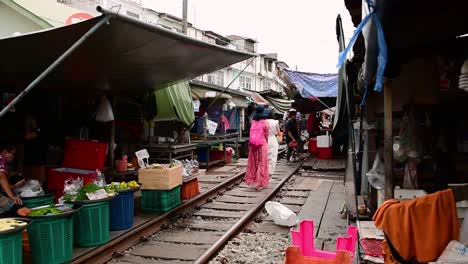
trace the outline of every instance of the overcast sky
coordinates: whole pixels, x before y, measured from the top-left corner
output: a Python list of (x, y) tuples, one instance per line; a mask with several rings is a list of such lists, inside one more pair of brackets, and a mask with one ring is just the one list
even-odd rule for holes
[[(278, 53), (279, 59), (285, 61), (293, 70), (297, 66), (297, 70), (321, 73), (337, 73), (336, 67), (338, 54), (338, 47), (335, 30), (336, 16), (341, 13), (344, 26), (345, 35), (348, 39), (354, 31), (349, 14), (344, 5), (344, 0), (238, 0), (234, 1), (222, 0), (189, 0), (189, 14), (188, 19), (195, 27), (205, 30), (211, 30), (223, 35), (229, 35), (234, 34), (259, 40), (258, 51), (262, 53)], [(143, 0), (144, 5), (157, 11), (169, 13), (177, 16), (182, 17), (182, 0)]]

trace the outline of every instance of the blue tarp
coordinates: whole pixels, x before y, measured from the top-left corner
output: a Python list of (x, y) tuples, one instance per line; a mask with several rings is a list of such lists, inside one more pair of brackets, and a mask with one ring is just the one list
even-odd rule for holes
[(289, 70), (285, 69), (284, 72), (287, 76), (290, 81), (298, 90), (298, 91), (303, 98), (328, 97), (338, 97), (338, 74), (327, 74), (309, 73)]

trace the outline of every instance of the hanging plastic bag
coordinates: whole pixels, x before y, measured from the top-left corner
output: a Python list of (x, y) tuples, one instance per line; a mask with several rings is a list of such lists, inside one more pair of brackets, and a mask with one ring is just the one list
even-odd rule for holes
[(62, 204), (67, 201), (74, 201), (78, 193), (83, 186), (83, 179), (80, 177), (75, 179), (71, 178), (65, 181), (64, 186), (64, 190), (63, 194), (65, 194), (60, 198), (59, 199), (59, 204)]
[(96, 114), (96, 121), (101, 122), (107, 122), (114, 121), (114, 115), (112, 109), (112, 107), (109, 101), (106, 96), (102, 96), (100, 100), (99, 106), (98, 106)]
[(95, 182), (95, 183), (97, 186), (102, 188), (106, 187), (106, 184), (105, 177), (101, 172), (100, 170), (96, 169), (96, 172), (97, 176)]
[(384, 188), (385, 184), (384, 164), (380, 158), (380, 155), (377, 153), (375, 157), (373, 165), (371, 169), (366, 175), (371, 186), (379, 190)]
[(296, 214), (291, 210), (285, 206), (278, 202), (272, 202), (270, 201), (265, 204), (265, 208), (268, 213), (272, 218), (274, 222), (276, 225), (292, 227), (298, 223), (298, 218)]
[(417, 161), (412, 159), (405, 164), (405, 171), (403, 184), (403, 188), (406, 189), (418, 189), (419, 187), (417, 177)]

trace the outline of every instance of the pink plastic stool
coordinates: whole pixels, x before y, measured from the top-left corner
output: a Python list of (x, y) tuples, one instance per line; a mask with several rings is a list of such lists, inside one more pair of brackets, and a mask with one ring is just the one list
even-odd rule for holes
[[(300, 222), (300, 230), (291, 230), (292, 245), (300, 248), (303, 255), (312, 257), (325, 258), (327, 259), (336, 258), (336, 252), (332, 252), (315, 249), (314, 242), (314, 222), (311, 220), (304, 220)], [(336, 250), (347, 251), (354, 255), (357, 239), (358, 234), (358, 230), (356, 226), (347, 226), (347, 236), (338, 236), (337, 239)]]

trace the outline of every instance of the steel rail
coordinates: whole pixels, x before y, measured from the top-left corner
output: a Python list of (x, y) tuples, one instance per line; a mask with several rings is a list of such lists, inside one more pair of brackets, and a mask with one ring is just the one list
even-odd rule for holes
[(205, 203), (207, 199), (217, 195), (220, 191), (238, 183), (242, 180), (245, 173), (246, 172), (239, 172), (228, 179), (203, 193), (183, 203), (178, 207), (133, 229), (110, 241), (107, 244), (97, 247), (86, 253), (73, 259), (71, 263), (88, 263), (92, 264), (99, 263), (104, 263), (111, 260), (113, 257), (114, 253), (122, 252), (135, 245), (143, 238), (153, 234), (161, 230), (162, 225), (168, 224), (171, 218), (178, 215), (187, 210), (195, 207), (200, 204)]
[[(251, 209), (237, 222), (228, 230), (210, 247), (197, 259), (192, 263), (199, 264), (203, 264), (208, 262), (229, 240), (239, 233), (244, 226), (261, 210), (263, 209), (265, 203), (271, 199), (283, 186), (302, 166), (297, 166), (289, 175), (282, 179), (274, 189), (258, 203)], [(301, 165), (304, 161), (300, 163)]]

